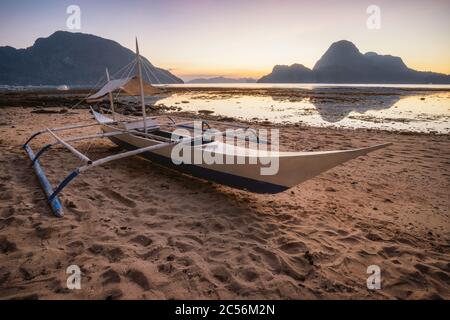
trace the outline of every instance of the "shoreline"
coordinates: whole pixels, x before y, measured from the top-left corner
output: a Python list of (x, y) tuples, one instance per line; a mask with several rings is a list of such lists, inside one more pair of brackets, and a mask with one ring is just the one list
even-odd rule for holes
[[(77, 91), (64, 92), (59, 91), (43, 92), (28, 92), (0, 93), (0, 108), (17, 107), (28, 108), (32, 108), (38, 112), (45, 113), (47, 109), (52, 109), (47, 113), (58, 113), (57, 108), (62, 113), (80, 109), (89, 109), (89, 104), (81, 102), (90, 91)], [(152, 105), (147, 104), (147, 114), (152, 115), (170, 114), (168, 115), (196, 118), (196, 117), (208, 120), (245, 123), (250, 125), (269, 126), (280, 128), (288, 127), (313, 128), (324, 128), (338, 130), (359, 130), (371, 132), (381, 132), (405, 135), (439, 135), (448, 136), (450, 133), (445, 133), (433, 131), (424, 132), (416, 131), (410, 131), (399, 129), (338, 127), (340, 125), (332, 125), (326, 126), (292, 122), (276, 123), (265, 120), (256, 120), (205, 113), (198, 111), (180, 110), (180, 106), (173, 106), (159, 105), (156, 103)], [(264, 96), (268, 95), (268, 90), (273, 94), (277, 95), (290, 101), (307, 97), (312, 97), (315, 95), (308, 89), (306, 93), (286, 88), (281, 88), (281, 94), (277, 89), (250, 89), (245, 88), (236, 90), (236, 88), (206, 88), (202, 87), (195, 90), (204, 93), (212, 92), (216, 91), (223, 94), (240, 95), (244, 94), (249, 95), (249, 90), (254, 94)], [(190, 88), (182, 88), (179, 90), (176, 88), (170, 88), (166, 94), (170, 95), (173, 94), (191, 92)], [(136, 116), (140, 115), (140, 106), (135, 102), (131, 104), (136, 111)], [(116, 104), (119, 109), (124, 107), (128, 103), (124, 101), (117, 101)], [(342, 92), (338, 92), (338, 99), (342, 99)], [(444, 89), (438, 91), (446, 92), (450, 92), (450, 89)], [(360, 92), (352, 95), (359, 96)], [(427, 89), (421, 93), (428, 93)], [(214, 97), (209, 97), (210, 100), (214, 100)], [(327, 95), (324, 99), (330, 99)], [(293, 91), (296, 91), (293, 96)], [(408, 95), (411, 94), (408, 90)]]

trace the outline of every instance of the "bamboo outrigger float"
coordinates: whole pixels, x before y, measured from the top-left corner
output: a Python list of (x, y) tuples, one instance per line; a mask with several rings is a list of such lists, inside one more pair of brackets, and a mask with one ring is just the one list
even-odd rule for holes
[[(255, 134), (253, 137), (242, 136), (243, 129), (248, 129), (247, 127), (225, 124), (236, 129), (224, 131), (216, 131), (213, 135), (205, 133), (210, 124), (202, 120), (200, 125), (185, 123), (178, 123), (168, 116), (147, 117), (144, 99), (144, 95), (158, 93), (159, 89), (143, 81), (141, 59), (136, 40), (136, 61), (138, 72), (137, 76), (111, 80), (107, 71), (107, 83), (96, 93), (88, 97), (89, 102), (109, 96), (112, 118), (91, 109), (96, 122), (85, 124), (79, 124), (58, 128), (49, 128), (35, 133), (25, 142), (24, 147), (30, 159), (54, 214), (61, 218), (64, 214), (63, 207), (58, 195), (69, 183), (81, 173), (91, 168), (119, 159), (139, 155), (170, 168), (175, 169), (187, 174), (237, 188), (259, 193), (276, 193), (281, 192), (349, 160), (390, 145), (389, 143), (363, 148), (348, 150), (313, 152), (284, 152), (252, 149), (245, 146), (237, 146), (217, 140), (215, 137), (230, 136), (260, 145), (269, 143)], [(82, 161), (82, 165), (74, 170), (53, 189), (43, 170), (39, 159), (47, 150), (56, 145), (63, 146)], [(70, 144), (76, 141), (107, 138), (127, 151), (99, 159), (93, 160)], [(131, 95), (141, 95), (142, 119), (133, 119), (119, 120), (115, 110), (112, 92), (119, 89)], [(231, 162), (215, 163), (188, 161), (174, 161), (173, 152), (180, 148), (189, 153), (188, 160), (200, 158), (220, 156), (224, 158), (241, 159), (241, 163)], [(87, 127), (100, 127), (100, 133), (63, 139), (58, 133)], [(45, 145), (35, 154), (29, 144), (35, 137), (46, 134), (53, 138), (53, 142)], [(273, 174), (263, 173), (269, 163), (278, 162), (278, 170)], [(171, 130), (181, 128), (192, 130), (193, 134), (175, 134)], [(168, 120), (164, 124), (163, 117)]]

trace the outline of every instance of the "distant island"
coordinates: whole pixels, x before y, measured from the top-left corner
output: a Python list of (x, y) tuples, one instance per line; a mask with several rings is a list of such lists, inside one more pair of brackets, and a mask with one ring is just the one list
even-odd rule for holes
[(370, 52), (362, 54), (354, 44), (349, 41), (343, 40), (333, 43), (330, 47), (314, 66), (312, 70), (301, 64), (294, 64), (290, 66), (284, 65), (276, 65), (270, 74), (264, 76), (258, 80), (258, 83), (374, 83), (407, 84), (450, 84), (450, 75), (431, 72), (423, 72), (414, 70), (407, 67), (400, 57), (388, 55), (380, 55), (374, 52)]
[(186, 83), (195, 84), (220, 83), (256, 83), (257, 80), (252, 78), (237, 78), (239, 79), (229, 78), (228, 78), (220, 76), (219, 77), (205, 78), (200, 78), (191, 80)]
[[(9, 46), (0, 47), (0, 85), (95, 85), (99, 79), (105, 75), (105, 68), (108, 68), (112, 75), (135, 58), (135, 53), (114, 41), (87, 34), (58, 31), (46, 38), (40, 38), (36, 40), (33, 46), (25, 49), (16, 49)], [(164, 83), (168, 84), (177, 83), (183, 83), (183, 81), (168, 71), (154, 66), (149, 63), (151, 67), (151, 73), (142, 75), (151, 83)]]

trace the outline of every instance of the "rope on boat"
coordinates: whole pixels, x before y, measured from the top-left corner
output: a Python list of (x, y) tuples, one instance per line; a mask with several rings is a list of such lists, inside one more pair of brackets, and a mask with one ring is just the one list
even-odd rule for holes
[[(104, 74), (95, 84), (91, 89), (87, 95), (85, 96), (79, 101), (70, 107), (68, 108), (71, 109), (72, 109), (76, 107), (85, 101), (100, 85), (106, 77)], [(127, 64), (114, 73), (111, 77), (114, 78), (121, 71), (123, 75), (124, 68), (127, 71), (131, 64), (135, 63), (135, 59), (134, 59)]]
[[(153, 66), (149, 65), (149, 66), (147, 65), (147, 61), (143, 59), (140, 60), (144, 62), (143, 64), (144, 68), (145, 71), (148, 67), (149, 70), (149, 71), (156, 80), (159, 83), (157, 84), (161, 84), (161, 81), (160, 80), (152, 70), (152, 68), (153, 68), (157, 69)], [(150, 78), (149, 76), (149, 80), (151, 84)], [(149, 62), (148, 62), (149, 64), (151, 63)]]

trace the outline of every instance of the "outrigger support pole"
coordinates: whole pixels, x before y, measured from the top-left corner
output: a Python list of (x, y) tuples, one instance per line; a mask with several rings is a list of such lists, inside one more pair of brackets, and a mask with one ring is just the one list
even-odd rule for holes
[(32, 160), (32, 165), (34, 165), (34, 164), (43, 153), (52, 147), (53, 144), (47, 144), (43, 147), (37, 152)]
[[(32, 166), (34, 169), (47, 198), (49, 204), (52, 210), (57, 217), (63, 217), (64, 215), (63, 207), (60, 199), (58, 195), (69, 183), (81, 173), (93, 167), (99, 166), (111, 161), (120, 159), (163, 148), (175, 143), (177, 141), (162, 143), (125, 152), (113, 155), (93, 161), (88, 158), (70, 145), (68, 142), (77, 141), (88, 139), (103, 138), (116, 135), (120, 135), (129, 132), (135, 132), (133, 131), (120, 131), (97, 134), (71, 138), (64, 140), (54, 134), (55, 129), (47, 129), (34, 134), (32, 136), (23, 146), (32, 162)], [(85, 164), (75, 169), (60, 182), (54, 190), (41, 166), (39, 159), (43, 154), (53, 146), (58, 144), (61, 144), (81, 159), (85, 160)], [(29, 144), (33, 138), (44, 133), (50, 133), (57, 141), (44, 145), (35, 155)], [(71, 129), (67, 127), (61, 130)], [(79, 126), (71, 126), (75, 127)]]
[(63, 188), (69, 184), (72, 180), (78, 176), (80, 172), (78, 168), (77, 168), (68, 175), (57, 187), (52, 194), (48, 197), (48, 201), (51, 203), (52, 200), (57, 197), (58, 193), (62, 191)]
[[(39, 161), (34, 154), (31, 148), (28, 143), (24, 145), (24, 148), (31, 159), (34, 160), (33, 166), (38, 177), (40, 183), (44, 191), (47, 198), (48, 198), (54, 194), (53, 189), (44, 172), (41, 166)], [(50, 206), (57, 217), (63, 217), (64, 215), (63, 208), (60, 199), (55, 194), (52, 199), (48, 201)]]

